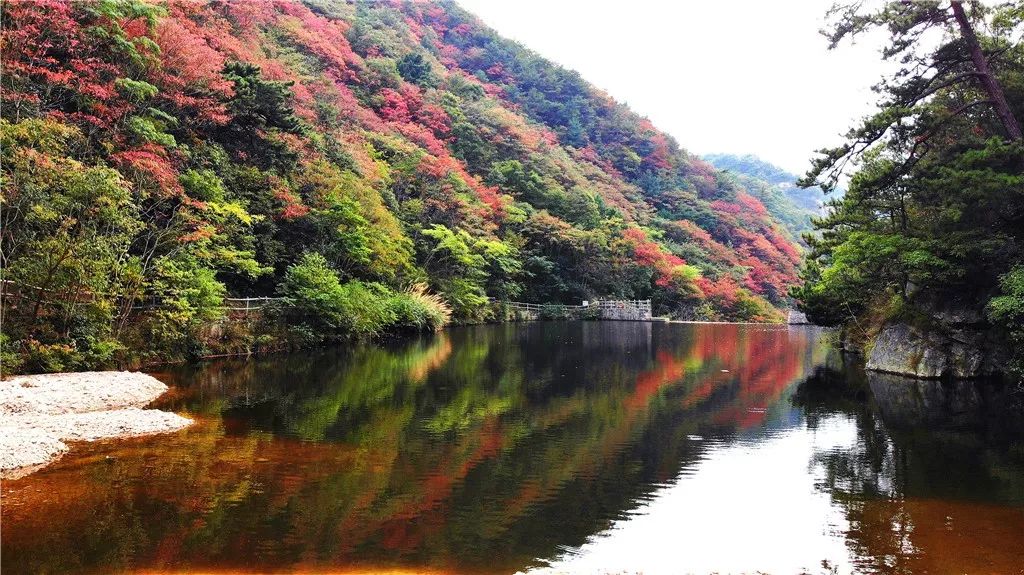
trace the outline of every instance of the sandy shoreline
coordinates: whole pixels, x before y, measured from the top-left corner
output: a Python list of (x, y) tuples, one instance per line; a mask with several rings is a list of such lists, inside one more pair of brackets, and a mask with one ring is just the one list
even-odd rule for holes
[(92, 441), (101, 439), (129, 437), (174, 431), (187, 427), (193, 421), (173, 413), (142, 408), (167, 391), (167, 386), (151, 376), (136, 372), (118, 372), (110, 371), (19, 376), (0, 382), (0, 477), (10, 479), (24, 476), (56, 460), (69, 450), (65, 441)]

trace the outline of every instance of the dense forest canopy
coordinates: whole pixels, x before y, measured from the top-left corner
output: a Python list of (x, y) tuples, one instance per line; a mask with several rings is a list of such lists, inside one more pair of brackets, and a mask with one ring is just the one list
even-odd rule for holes
[(273, 345), (281, 336), (291, 344), (405, 329), (432, 329), (449, 321), (482, 321), (493, 313), (488, 299), (572, 303), (597, 297), (652, 298), (658, 313), (703, 319), (778, 320), (797, 277), (800, 249), (758, 197), (678, 146), (672, 138), (572, 73), (499, 36), (451, 2), (195, 2), (180, 0), (3, 0), (2, 228), (6, 318), (2, 343), (7, 365), (35, 371), (117, 364), (132, 355), (153, 359), (205, 353), (225, 333), (221, 326), (228, 297), (284, 297), (279, 315), (290, 327), (285, 336), (269, 331), (246, 332), (247, 346)]
[(806, 283), (793, 292), (813, 319), (826, 324), (845, 324), (868, 338), (885, 322), (900, 321), (938, 330), (939, 318), (999, 331), (1006, 347), (1021, 355), (1024, 343), (1024, 150), (1019, 122), (1024, 116), (1024, 6), (1019, 2), (989, 6), (976, 2), (890, 2), (873, 11), (857, 5), (835, 7), (828, 35), (833, 46), (868, 29), (883, 29), (891, 36), (883, 55), (899, 65), (899, 70), (875, 87), (880, 99), (878, 112), (850, 131), (845, 145), (823, 151), (802, 184), (832, 186), (850, 166), (855, 166), (846, 196), (831, 202), (831, 212), (815, 224), (821, 235), (809, 238), (811, 247), (803, 277)]

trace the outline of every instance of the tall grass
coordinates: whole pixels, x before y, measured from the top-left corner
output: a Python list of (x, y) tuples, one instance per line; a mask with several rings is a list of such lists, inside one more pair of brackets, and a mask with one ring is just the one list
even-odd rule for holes
[(393, 294), (391, 305), (396, 315), (396, 326), (406, 329), (413, 329), (419, 331), (438, 331), (450, 322), (452, 314), (452, 308), (440, 295), (429, 292), (426, 284), (416, 283), (404, 291)]

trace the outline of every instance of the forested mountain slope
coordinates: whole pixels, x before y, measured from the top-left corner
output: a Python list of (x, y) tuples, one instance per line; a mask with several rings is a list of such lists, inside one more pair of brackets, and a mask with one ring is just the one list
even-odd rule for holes
[(771, 215), (782, 224), (797, 238), (813, 230), (811, 218), (823, 215), (825, 200), (831, 198), (839, 198), (843, 194), (842, 190), (834, 190), (830, 196), (826, 196), (823, 190), (817, 186), (805, 188), (796, 185), (800, 177), (753, 155), (715, 154), (706, 154), (702, 158), (717, 168), (734, 176), (738, 185), (759, 199), (766, 207)]
[(758, 199), (582, 78), (499, 36), (452, 3), (306, 1), (252, 2), (6, 0), (2, 5), (3, 269), (8, 289), (4, 352), (35, 370), (101, 365), (118, 359), (143, 340), (156, 358), (204, 346), (192, 335), (223, 315), (224, 296), (287, 296), (287, 320), (307, 340), (438, 326), (452, 313), (460, 321), (488, 319), (487, 298), (570, 303), (593, 297), (653, 298), (658, 312), (711, 319), (775, 319), (797, 277), (799, 249)]

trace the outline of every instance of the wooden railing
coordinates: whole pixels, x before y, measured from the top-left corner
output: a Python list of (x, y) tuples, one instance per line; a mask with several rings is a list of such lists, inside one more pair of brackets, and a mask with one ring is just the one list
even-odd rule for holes
[(223, 298), (224, 305), (220, 307), (220, 309), (232, 311), (255, 311), (260, 310), (276, 302), (285, 300), (287, 298), (277, 297), (252, 297), (248, 298)]

